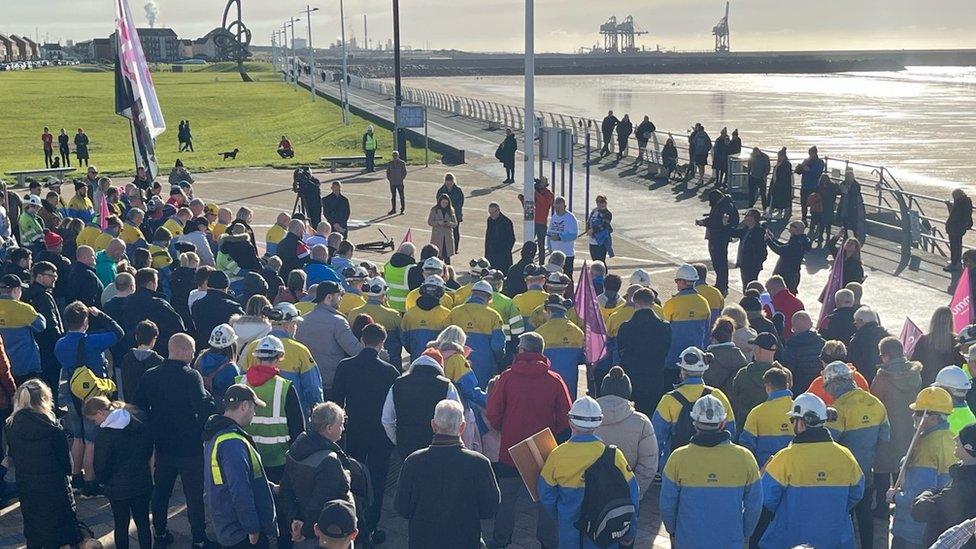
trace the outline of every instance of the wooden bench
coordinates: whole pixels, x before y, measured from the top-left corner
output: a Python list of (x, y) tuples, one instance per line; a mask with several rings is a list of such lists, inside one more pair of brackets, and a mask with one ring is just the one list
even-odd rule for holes
[(59, 179), (63, 179), (65, 174), (75, 172), (77, 168), (71, 167), (64, 167), (62, 168), (50, 168), (31, 170), (11, 171), (6, 173), (7, 175), (17, 177), (17, 186), (25, 186), (27, 177), (57, 176)]
[[(329, 163), (331, 172), (335, 172), (338, 165), (344, 165), (365, 164), (366, 160), (366, 155), (358, 155), (356, 156), (338, 156), (320, 157), (321, 161)], [(373, 160), (379, 160), (383, 158), (382, 156), (376, 155)]]

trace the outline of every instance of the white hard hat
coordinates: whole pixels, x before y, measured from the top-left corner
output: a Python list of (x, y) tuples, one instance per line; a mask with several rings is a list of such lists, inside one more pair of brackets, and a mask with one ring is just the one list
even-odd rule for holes
[(425, 270), (443, 272), (445, 267), (444, 261), (435, 256), (429, 258), (424, 261), (422, 269)]
[(388, 286), (385, 280), (381, 277), (374, 277), (367, 280), (363, 287), (363, 291), (369, 296), (381, 296), (386, 294), (388, 290)]
[(689, 372), (698, 373), (702, 373), (708, 370), (710, 361), (712, 357), (711, 353), (706, 353), (696, 347), (692, 346), (687, 348), (681, 353), (677, 366), (681, 369)]
[(833, 361), (825, 366), (822, 372), (823, 381), (825, 384), (840, 379), (853, 379), (853, 373), (848, 365), (842, 361)]
[(286, 302), (280, 302), (273, 307), (281, 316), (283, 321), (293, 321), (300, 322), (304, 320), (297, 308), (292, 303)]
[(630, 285), (639, 285), (645, 287), (651, 287), (651, 276), (649, 272), (642, 268), (639, 268), (633, 272), (631, 276), (629, 281)]
[(267, 335), (259, 340), (257, 345), (253, 353), (255, 357), (262, 358), (273, 358), (281, 356), (285, 353), (285, 349), (283, 343), (277, 336)]
[(422, 285), (427, 286), (433, 286), (443, 288), (446, 286), (445, 282), (442, 277), (436, 275), (432, 275), (425, 278)]
[(725, 421), (727, 417), (727, 412), (724, 406), (720, 400), (714, 396), (710, 395), (704, 395), (695, 402), (690, 413), (691, 419), (698, 423), (709, 425), (718, 425)]
[(226, 322), (215, 327), (212, 331), (208, 342), (211, 348), (222, 349), (230, 346), (238, 341), (237, 335), (234, 329)]
[(603, 420), (603, 415), (602, 410), (598, 402), (590, 396), (584, 396), (579, 398), (573, 403), (569, 412), (569, 418), (570, 422), (578, 427), (585, 429), (595, 429), (601, 425)]
[(40, 197), (36, 195), (28, 195), (24, 200), (24, 206), (32, 206), (41, 207), (42, 205)]
[(938, 372), (933, 385), (947, 389), (952, 389), (960, 391), (969, 391), (972, 387), (972, 381), (960, 367), (954, 365), (945, 367)]
[(490, 295), (494, 294), (494, 289), (488, 281), (480, 280), (473, 284), (472, 288), (472, 292), (481, 292)]
[(369, 273), (366, 268), (360, 265), (353, 266), (347, 267), (342, 271), (342, 275), (347, 279), (365, 279), (369, 277)]
[(792, 408), (788, 413), (788, 417), (802, 419), (806, 423), (813, 426), (818, 425), (828, 420), (828, 414), (827, 407), (823, 400), (817, 395), (810, 393), (803, 393), (794, 399)]
[(697, 282), (699, 278), (697, 270), (691, 264), (683, 264), (676, 269), (675, 280), (684, 280), (690, 282)]

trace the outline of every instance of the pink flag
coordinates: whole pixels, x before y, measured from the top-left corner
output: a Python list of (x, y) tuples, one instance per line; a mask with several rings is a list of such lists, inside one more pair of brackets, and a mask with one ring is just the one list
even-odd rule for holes
[(101, 196), (99, 202), (99, 217), (100, 227), (104, 232), (108, 225), (107, 220), (110, 215), (106, 200), (105, 193), (99, 193)]
[(834, 312), (836, 308), (835, 299), (835, 293), (839, 290), (843, 288), (844, 253), (843, 242), (839, 243), (838, 253), (833, 264), (826, 284), (819, 298), (822, 305), (817, 324), (818, 331), (826, 328), (826, 320), (828, 315)]
[(908, 317), (906, 317), (900, 336), (900, 340), (903, 346), (905, 357), (911, 357), (919, 339), (923, 334), (920, 328)]
[(412, 229), (408, 228), (407, 232), (406, 232), (402, 241), (401, 242), (401, 246), (403, 243), (410, 242), (412, 243)]
[(954, 321), (954, 330), (958, 332), (971, 323), (971, 317), (972, 313), (971, 308), (970, 275), (968, 267), (963, 270), (958, 282), (952, 299), (950, 303)]
[(581, 322), (584, 333), (584, 350), (587, 363), (592, 364), (604, 357), (606, 353), (607, 333), (593, 284), (590, 278), (587, 262), (584, 261), (580, 274), (579, 281), (575, 296), (575, 306), (576, 312)]

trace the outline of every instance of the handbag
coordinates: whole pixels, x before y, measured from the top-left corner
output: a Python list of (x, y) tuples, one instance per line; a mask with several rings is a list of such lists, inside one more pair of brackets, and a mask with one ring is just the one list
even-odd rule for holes
[(85, 358), (85, 335), (80, 338), (76, 358), (76, 366), (69, 381), (69, 387), (73, 396), (84, 402), (88, 399), (97, 396), (109, 396), (116, 392), (117, 388), (113, 380), (100, 377), (90, 368), (84, 364)]

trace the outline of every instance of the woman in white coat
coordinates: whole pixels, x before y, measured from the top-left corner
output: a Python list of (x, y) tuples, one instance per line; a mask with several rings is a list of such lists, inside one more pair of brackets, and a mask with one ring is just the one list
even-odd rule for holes
[(646, 494), (652, 483), (658, 467), (658, 446), (653, 428), (648, 417), (634, 409), (634, 404), (630, 400), (632, 387), (630, 380), (620, 366), (614, 366), (604, 378), (601, 387), (601, 396), (597, 400), (603, 412), (603, 422), (594, 432), (605, 444), (617, 446), (623, 453), (636, 476), (641, 496)]

